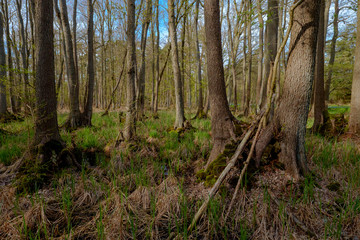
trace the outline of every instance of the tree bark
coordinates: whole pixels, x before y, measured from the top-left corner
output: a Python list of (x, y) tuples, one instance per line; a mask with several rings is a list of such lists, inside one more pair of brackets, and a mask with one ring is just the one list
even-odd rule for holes
[(230, 111), (227, 99), (224, 75), (222, 52), (221, 35), (220, 13), (219, 0), (209, 0), (204, 3), (205, 11), (205, 24), (206, 46), (207, 66), (209, 97), (211, 112), (211, 119), (213, 147), (208, 162), (207, 166), (223, 151), (226, 144), (233, 138), (235, 138), (235, 130), (233, 122), (233, 117)]
[(33, 145), (37, 146), (40, 144), (44, 144), (52, 140), (60, 142), (61, 140), (58, 128), (56, 106), (55, 76), (53, 30), (53, 1), (36, 1), (36, 7), (35, 28), (36, 34), (35, 45), (37, 62), (36, 63), (36, 79), (35, 83), (36, 98), (35, 133)]
[(19, 21), (20, 29), (21, 49), (20, 53), (21, 53), (22, 73), (23, 81), (24, 85), (24, 108), (25, 112), (28, 112), (29, 97), (28, 84), (29, 84), (28, 79), (28, 74), (27, 51), (28, 53), (27, 46), (27, 40), (25, 36), (25, 30), (23, 18), (21, 12), (22, 4), (22, 0), (16, 0), (17, 9), (17, 13)]
[(251, 31), (251, 11), (252, 7), (251, 0), (249, 0), (247, 3), (247, 10), (248, 14), (247, 19), (247, 43), (248, 53), (247, 51), (248, 58), (247, 56), (248, 62), (247, 76), (246, 89), (246, 100), (245, 104), (244, 115), (247, 116), (250, 114), (250, 110), (251, 90), (251, 78), (252, 58), (252, 49), (251, 36), (252, 38)]
[(325, 37), (325, 0), (321, 0), (321, 5), (319, 19), (319, 26), (317, 40), (316, 62), (315, 64), (314, 95), (314, 123), (312, 129), (316, 133), (319, 129), (319, 127), (327, 121), (325, 111), (326, 111), (325, 104), (324, 78), (324, 59)]
[(305, 0), (294, 10), (294, 15), (289, 52), (288, 62), (286, 70), (286, 76), (284, 84), (283, 93), (281, 97), (279, 106), (275, 111), (274, 117), (269, 125), (262, 132), (256, 146), (256, 159), (257, 165), (259, 165), (262, 155), (266, 147), (275, 135), (279, 138), (281, 147), (280, 160), (285, 164), (286, 170), (294, 179), (299, 179), (301, 175), (306, 174), (308, 171), (305, 147), (305, 140), (306, 126), (314, 77), (314, 73), (316, 52), (316, 40), (317, 38), (319, 11), (321, 0)]
[(261, 90), (261, 99), (260, 108), (264, 107), (266, 103), (268, 87), (268, 79), (270, 72), (271, 68), (271, 64), (274, 62), (277, 50), (277, 41), (278, 41), (277, 37), (279, 21), (278, 14), (278, 0), (268, 0), (268, 19), (266, 23), (266, 28), (265, 35), (266, 33), (265, 42), (266, 40), (265, 47), (264, 72), (264, 75)]
[(8, 75), (10, 100), (11, 108), (11, 109), (14, 114), (18, 112), (18, 110), (16, 106), (16, 100), (17, 100), (14, 94), (14, 75), (12, 70), (13, 66), (12, 59), (12, 51), (11, 46), (12, 44), (10, 35), (9, 20), (10, 22), (8, 11), (8, 2), (9, 1), (5, 0), (1, 2), (2, 10), (4, 14), (5, 34), (7, 50), (7, 58), (6, 62)]
[(135, 21), (135, 0), (127, 0), (127, 6), (128, 10), (127, 15), (127, 47), (128, 51), (127, 62), (127, 110), (125, 123), (124, 130), (124, 138), (128, 141), (133, 139), (136, 130), (135, 125), (135, 103), (136, 99), (135, 90), (136, 65), (136, 60), (135, 37), (135, 28), (136, 30)]
[(78, 63), (77, 46), (77, 11), (78, 1), (76, 0), (74, 0), (72, 21), (73, 21), (72, 33), (73, 47), (74, 60), (76, 75), (77, 81), (79, 85), (79, 72)]
[(85, 103), (83, 115), (84, 119), (84, 125), (89, 126), (93, 125), (91, 123), (93, 108), (93, 99), (94, 85), (95, 79), (94, 56), (94, 26), (93, 14), (94, 16), (93, 0), (88, 0), (88, 28), (87, 32), (88, 38), (88, 60), (87, 77), (88, 77), (86, 102)]
[(156, 60), (155, 67), (156, 71), (155, 84), (154, 96), (153, 109), (153, 113), (156, 114), (158, 110), (158, 100), (159, 86), (160, 66), (160, 50), (159, 52), (160, 44), (160, 36), (159, 17), (159, 0), (157, 0), (156, 3), (156, 13), (155, 17), (156, 31), (156, 39), (155, 48)]
[(204, 110), (203, 95), (202, 76), (202, 72), (201, 65), (199, 37), (198, 30), (199, 14), (199, 10), (200, 0), (196, 0), (195, 11), (195, 28), (196, 48), (196, 53), (197, 73), (197, 78), (198, 92), (197, 111), (195, 118), (196, 117), (200, 118), (205, 115)]
[(182, 78), (179, 64), (178, 49), (176, 31), (175, 21), (174, 4), (174, 0), (168, 0), (168, 4), (169, 26), (169, 31), (171, 42), (171, 50), (172, 60), (174, 79), (175, 90), (176, 110), (176, 119), (174, 124), (174, 128), (183, 128), (185, 120), (184, 109), (184, 104), (182, 86)]
[(4, 37), (3, 20), (2, 22), (3, 16), (1, 12), (0, 13), (0, 117), (3, 115), (7, 113), (6, 91), (5, 85), (3, 81), (6, 79), (6, 62), (5, 47), (4, 40), (3, 35)]
[(352, 85), (351, 102), (350, 115), (349, 126), (349, 130), (351, 133), (358, 134), (360, 133), (360, 67), (359, 69), (360, 61), (360, 1), (358, 1), (357, 20), (357, 32), (356, 39), (355, 60)]
[(137, 104), (137, 113), (138, 119), (140, 119), (144, 116), (145, 94), (145, 83), (146, 61), (146, 50), (147, 36), (149, 25), (151, 20), (152, 12), (152, 0), (146, 0), (146, 9), (142, 26), (141, 41), (141, 63), (139, 72)]
[(264, 41), (264, 23), (262, 15), (261, 0), (257, 0), (258, 19), (259, 23), (259, 50), (258, 63), (258, 67), (256, 91), (256, 96), (257, 112), (259, 112), (260, 108), (258, 105), (259, 101), (260, 103), (261, 93), (261, 86), (263, 78), (263, 63), (264, 53), (263, 49)]
[(60, 0), (61, 17), (61, 21), (63, 26), (65, 42), (66, 51), (66, 55), (68, 59), (66, 62), (66, 68), (68, 73), (69, 79), (69, 88), (70, 108), (70, 112), (68, 120), (66, 124), (68, 128), (76, 128), (82, 125), (81, 116), (79, 106), (79, 84), (77, 76), (75, 62), (74, 57), (73, 44), (70, 27), (68, 17), (67, 7), (66, 4), (66, 0)]
[(331, 46), (329, 63), (328, 64), (329, 68), (327, 78), (325, 85), (325, 95), (326, 101), (329, 101), (330, 94), (330, 90), (332, 75), (333, 70), (332, 69), (335, 61), (336, 51), (336, 44), (338, 36), (338, 30), (339, 14), (340, 10), (339, 5), (339, 0), (335, 0), (334, 2), (335, 4), (334, 9), (335, 7), (333, 26), (333, 36), (331, 42)]

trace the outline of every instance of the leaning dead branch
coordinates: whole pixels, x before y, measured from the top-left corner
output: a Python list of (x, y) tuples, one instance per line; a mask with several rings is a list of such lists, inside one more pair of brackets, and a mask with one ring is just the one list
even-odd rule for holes
[(234, 154), (229, 162), (215, 183), (213, 187), (210, 191), (208, 196), (194, 217), (189, 227), (188, 226), (188, 231), (191, 231), (206, 209), (208, 205), (210, 200), (217, 192), (222, 183), (229, 172), (234, 166), (235, 165), (237, 160), (242, 153), (244, 151), (245, 147), (253, 134), (256, 128), (255, 129), (256, 124), (254, 124), (247, 132), (244, 137), (240, 144), (238, 146)]

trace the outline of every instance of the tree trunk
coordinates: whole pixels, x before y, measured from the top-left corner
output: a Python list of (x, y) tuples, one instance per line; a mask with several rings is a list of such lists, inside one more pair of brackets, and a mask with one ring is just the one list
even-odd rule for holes
[(233, 117), (229, 109), (226, 93), (223, 64), (222, 52), (221, 35), (220, 13), (219, 0), (209, 0), (204, 3), (205, 11), (205, 28), (206, 42), (207, 69), (208, 79), (209, 97), (211, 112), (211, 119), (213, 147), (208, 161), (207, 166), (223, 151), (225, 146), (231, 139), (235, 137), (235, 131), (233, 121)]
[(3, 35), (4, 35), (3, 24), (3, 20), (2, 22), (3, 16), (1, 12), (0, 13), (0, 81), (0, 117), (5, 114), (7, 113), (6, 91), (5, 85), (3, 81), (6, 79), (6, 62), (5, 47)]
[(340, 10), (339, 5), (339, 0), (335, 0), (335, 8), (333, 26), (333, 37), (331, 41), (331, 48), (330, 52), (329, 69), (327, 79), (325, 85), (325, 95), (326, 101), (329, 101), (330, 94), (330, 90), (332, 75), (333, 70), (332, 69), (335, 61), (336, 49), (336, 44), (338, 36), (338, 30), (339, 14)]
[(76, 128), (82, 125), (81, 116), (79, 106), (79, 84), (78, 79), (76, 75), (76, 69), (74, 57), (73, 44), (70, 28), (66, 3), (66, 0), (60, 0), (61, 17), (61, 21), (63, 26), (65, 42), (66, 51), (66, 55), (68, 59), (66, 63), (66, 68), (68, 73), (69, 79), (69, 88), (70, 108), (70, 112), (68, 120), (66, 124), (68, 128)]
[(248, 58), (248, 65), (247, 74), (246, 93), (246, 99), (245, 106), (244, 115), (247, 116), (250, 114), (250, 109), (251, 89), (251, 77), (252, 59), (252, 55), (251, 30), (251, 11), (252, 7), (251, 0), (249, 0), (247, 3), (247, 10), (248, 14), (247, 19), (247, 42), (248, 54), (247, 52)]
[(95, 79), (94, 58), (94, 22), (93, 17), (94, 13), (93, 4), (93, 0), (88, 0), (88, 33), (87, 31), (88, 39), (88, 63), (87, 74), (88, 78), (87, 89), (87, 93), (83, 116), (84, 118), (84, 125), (89, 126), (91, 126), (91, 122), (93, 109), (93, 99), (94, 85)]
[(168, 4), (169, 26), (169, 31), (171, 42), (171, 50), (172, 60), (174, 79), (175, 90), (176, 108), (176, 119), (174, 124), (174, 128), (183, 128), (185, 120), (184, 109), (184, 104), (182, 88), (182, 78), (179, 64), (178, 49), (176, 31), (175, 21), (174, 4), (174, 0), (168, 0)]
[(73, 44), (74, 60), (76, 75), (77, 81), (80, 87), (79, 76), (78, 58), (77, 51), (77, 11), (78, 1), (76, 0), (74, 0), (73, 11), (73, 15), (72, 17), (73, 21), (72, 36)]
[(357, 20), (357, 30), (355, 56), (355, 60), (353, 76), (352, 88), (351, 101), (350, 115), (349, 126), (349, 131), (352, 133), (359, 134), (360, 132), (360, 67), (359, 69), (360, 61), (360, 1), (358, 1)]
[(261, 101), (260, 108), (264, 107), (266, 103), (268, 87), (268, 79), (270, 72), (271, 68), (271, 64), (274, 62), (277, 50), (277, 41), (278, 41), (277, 37), (279, 21), (278, 14), (278, 0), (268, 0), (268, 19), (266, 23), (266, 29), (265, 33), (266, 35), (265, 42), (266, 40), (265, 47), (264, 72), (264, 76), (262, 85), (261, 90)]
[(264, 53), (263, 49), (264, 41), (264, 23), (262, 15), (261, 0), (257, 0), (258, 19), (259, 23), (259, 28), (260, 26), (259, 33), (259, 47), (258, 66), (257, 80), (256, 91), (256, 97), (257, 111), (259, 111), (260, 110), (258, 105), (260, 101), (261, 95), (261, 86), (263, 78), (263, 58)]
[(157, 0), (156, 3), (156, 13), (155, 17), (156, 31), (156, 47), (155, 45), (156, 62), (155, 67), (156, 71), (155, 88), (153, 110), (154, 114), (157, 114), (158, 108), (158, 96), (159, 92), (160, 66), (160, 54), (159, 50), (160, 46), (160, 36), (159, 17), (159, 0)]
[(136, 99), (135, 90), (136, 65), (136, 60), (135, 37), (135, 28), (136, 30), (135, 21), (135, 0), (128, 0), (127, 3), (128, 10), (127, 15), (127, 46), (128, 52), (127, 69), (128, 73), (127, 74), (127, 110), (125, 123), (124, 130), (124, 136), (125, 140), (129, 141), (129, 140), (133, 139), (136, 130), (135, 125), (135, 103)]
[(22, 4), (22, 0), (16, 0), (18, 19), (19, 17), (20, 33), (21, 45), (21, 49), (20, 53), (21, 53), (22, 73), (23, 80), (24, 86), (24, 109), (26, 113), (28, 112), (29, 102), (28, 79), (28, 75), (27, 50), (27, 40), (25, 36), (25, 30), (24, 23), (21, 12)]
[(323, 111), (326, 111), (325, 104), (324, 80), (324, 59), (325, 37), (325, 21), (324, 17), (325, 13), (325, 0), (321, 0), (321, 5), (319, 19), (319, 26), (317, 40), (317, 44), (316, 59), (315, 68), (314, 91), (314, 123), (312, 129), (316, 133), (319, 129), (319, 127), (327, 121), (326, 116), (328, 115)]
[(56, 105), (55, 76), (53, 30), (53, 1), (36, 1), (36, 13), (35, 24), (36, 37), (35, 41), (36, 57), (37, 61), (36, 66), (36, 79), (35, 83), (36, 99), (35, 132), (33, 145), (36, 146), (46, 143), (53, 140), (60, 142), (61, 140), (58, 128)]
[(10, 21), (8, 11), (8, 1), (6, 0), (1, 2), (2, 11), (4, 14), (5, 33), (7, 52), (7, 58), (6, 62), (8, 75), (9, 87), (10, 99), (11, 109), (14, 114), (17, 113), (16, 102), (16, 98), (14, 94), (14, 75), (12, 69), (13, 69), (12, 56), (12, 51), (11, 46), (12, 44), (10, 36), (9, 21)]
[(195, 28), (196, 48), (196, 53), (197, 73), (197, 77), (198, 95), (197, 108), (197, 112), (195, 117), (202, 118), (200, 117), (205, 116), (203, 109), (204, 109), (203, 96), (202, 76), (201, 69), (200, 46), (199, 41), (198, 26), (199, 14), (199, 10), (200, 0), (196, 0), (195, 19)]
[(279, 107), (276, 109), (274, 117), (269, 125), (263, 131), (260, 136), (256, 146), (256, 159), (257, 165), (259, 165), (262, 155), (266, 147), (275, 135), (279, 136), (281, 148), (280, 159), (285, 165), (287, 172), (295, 179), (299, 179), (301, 175), (306, 174), (308, 171), (305, 147), (305, 140), (306, 126), (314, 77), (314, 73), (316, 52), (316, 43), (319, 18), (319, 11), (321, 0), (305, 0), (294, 10), (294, 24), (292, 29), (289, 54), (283, 91), (280, 101)]
[(149, 25), (151, 20), (152, 12), (152, 1), (150, 0), (146, 0), (146, 10), (144, 16), (144, 21), (142, 25), (141, 42), (141, 62), (138, 81), (138, 85), (137, 114), (139, 120), (144, 116), (145, 94), (145, 84), (146, 62), (146, 54), (145, 56), (146, 50), (147, 36)]

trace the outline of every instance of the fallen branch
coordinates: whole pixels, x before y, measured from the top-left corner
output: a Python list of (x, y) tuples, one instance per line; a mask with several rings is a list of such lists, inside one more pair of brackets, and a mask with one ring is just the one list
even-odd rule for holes
[(262, 129), (263, 121), (265, 121), (265, 115), (261, 120), (258, 127), (256, 134), (252, 143), (251, 148), (246, 161), (244, 162), (244, 166), (242, 170), (236, 186), (234, 194), (229, 206), (227, 213), (225, 217), (224, 222), (226, 222), (226, 220), (230, 212), (236, 198), (242, 182), (243, 176), (244, 176), (251, 159), (255, 148), (256, 143), (258, 139), (261, 129)]
[(238, 146), (234, 154), (229, 162), (219, 177), (210, 191), (205, 201), (200, 208), (194, 217), (189, 227), (188, 226), (188, 231), (191, 231), (192, 229), (195, 225), (206, 209), (209, 203), (211, 198), (215, 195), (225, 178), (226, 176), (229, 172), (234, 166), (238, 158), (242, 153), (244, 150), (246, 145), (250, 139), (253, 134), (254, 133), (256, 124), (254, 124), (247, 132), (241, 142)]

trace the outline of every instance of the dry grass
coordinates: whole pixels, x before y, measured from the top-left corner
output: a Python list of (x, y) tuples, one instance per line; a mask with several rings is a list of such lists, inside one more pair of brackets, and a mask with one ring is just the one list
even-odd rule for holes
[[(166, 239), (170, 236), (176, 236), (180, 239), (349, 239), (360, 236), (360, 153), (348, 144), (332, 142), (316, 137), (308, 137), (308, 145), (309, 167), (313, 174), (296, 183), (290, 182), (289, 177), (273, 160), (260, 170), (250, 171), (228, 218), (224, 219), (233, 193), (241, 165), (234, 168), (224, 184), (192, 232), (186, 231), (191, 220), (210, 190), (196, 179), (195, 175), (205, 163), (205, 158), (197, 151), (211, 148), (203, 145), (185, 149), (181, 139), (165, 155), (162, 151), (171, 139), (162, 136), (140, 139), (130, 152), (126, 147), (117, 151), (108, 162), (101, 166), (89, 167), (81, 172), (76, 172), (70, 169), (55, 176), (51, 184), (31, 195), (17, 195), (10, 182), (0, 183), (0, 239)], [(306, 226), (315, 236), (311, 236), (300, 228), (294, 217)], [(196, 144), (203, 144), (199, 135), (190, 137), (186, 135), (187, 140), (196, 140)], [(329, 149), (331, 156), (325, 155)]]

